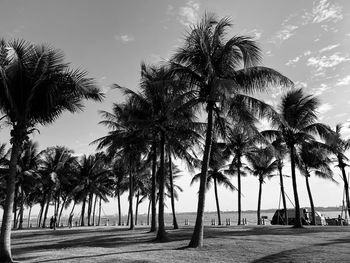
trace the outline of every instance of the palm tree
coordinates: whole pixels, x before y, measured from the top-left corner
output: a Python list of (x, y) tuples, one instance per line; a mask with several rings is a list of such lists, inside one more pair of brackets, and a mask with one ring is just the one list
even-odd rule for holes
[[(206, 182), (208, 173), (214, 118), (214, 113), (217, 114), (224, 108), (231, 97), (242, 92), (246, 94), (259, 90), (266, 90), (266, 87), (271, 84), (284, 85), (292, 85), (291, 81), (277, 72), (271, 69), (257, 66), (261, 59), (261, 54), (260, 50), (256, 44), (250, 37), (240, 36), (236, 36), (227, 40), (227, 29), (231, 28), (231, 23), (229, 19), (225, 18), (218, 20), (212, 15), (205, 14), (203, 18), (199, 24), (192, 27), (192, 30), (186, 35), (184, 47), (181, 47), (172, 58), (172, 65), (176, 73), (180, 76), (181, 80), (186, 81), (190, 90), (193, 91), (193, 98), (191, 104), (195, 106), (202, 104), (205, 108), (207, 112), (207, 125), (204, 151), (201, 172), (201, 176), (199, 190), (196, 223), (189, 247), (198, 247), (203, 245), (203, 222)], [(245, 97), (245, 102), (253, 102), (252, 98)], [(253, 104), (257, 108), (257, 104)]]
[(82, 200), (81, 225), (82, 226), (86, 225), (84, 220), (86, 203), (88, 200), (88, 224), (90, 227), (91, 223), (92, 201), (94, 195), (99, 198), (106, 202), (108, 201), (107, 196), (112, 195), (112, 189), (114, 181), (110, 172), (104, 164), (103, 154), (99, 153), (95, 153), (97, 154), (87, 156), (83, 155), (78, 165), (78, 173), (77, 175), (79, 183), (73, 191), (75, 194), (78, 200)]
[(295, 218), (294, 227), (301, 228), (302, 226), (300, 211), (300, 207), (298, 195), (295, 168), (296, 165), (295, 160), (297, 153), (297, 149), (302, 143), (314, 141), (313, 135), (319, 135), (325, 138), (330, 133), (329, 129), (326, 125), (316, 122), (317, 118), (316, 111), (319, 104), (318, 99), (310, 95), (304, 95), (302, 89), (298, 89), (287, 92), (283, 97), (279, 109), (279, 114), (273, 119), (272, 124), (278, 130), (267, 130), (261, 133), (268, 138), (272, 139), (281, 138), (288, 148), (291, 162), (291, 171), (293, 188), (295, 205)]
[(86, 73), (78, 70), (70, 70), (67, 63), (63, 61), (64, 57), (62, 52), (47, 45), (34, 45), (23, 40), (16, 40), (9, 42), (0, 39), (0, 67), (2, 73), (0, 77), (0, 111), (5, 114), (12, 127), (11, 136), (11, 141), (12, 147), (6, 191), (6, 197), (1, 230), (0, 243), (0, 262), (13, 262), (12, 258), (10, 241), (12, 212), (14, 199), (16, 167), (23, 143), (34, 130), (38, 124), (46, 125), (55, 121), (63, 112), (67, 110), (73, 113), (82, 110), (82, 99), (91, 99), (99, 102), (103, 97), (99, 90), (94, 84), (92, 79), (86, 77)]
[[(227, 161), (229, 156), (225, 156), (223, 152), (225, 144), (213, 141), (212, 146), (210, 159), (209, 166), (210, 168), (208, 172), (207, 185), (208, 190), (213, 182), (214, 184), (214, 190), (217, 210), (218, 220), (218, 225), (222, 224), (221, 220), (218, 193), (217, 184), (222, 185), (231, 190), (237, 190), (235, 186), (233, 186), (228, 177), (222, 171), (226, 166)], [(195, 182), (200, 180), (201, 173), (197, 173), (191, 180), (191, 186)]]
[(119, 157), (124, 159), (128, 171), (129, 183), (129, 203), (130, 225), (129, 230), (134, 229), (133, 208), (134, 184), (134, 178), (135, 168), (141, 160), (142, 155), (148, 152), (148, 146), (147, 144), (148, 138), (138, 126), (132, 121), (136, 111), (134, 104), (130, 99), (126, 103), (113, 105), (113, 113), (105, 111), (101, 111), (102, 116), (104, 119), (99, 123), (108, 127), (110, 130), (107, 135), (92, 142), (93, 143), (98, 143), (97, 149), (106, 148), (107, 155), (110, 159)]
[(284, 159), (287, 154), (288, 150), (286, 146), (281, 138), (278, 138), (271, 143), (274, 156), (276, 158), (277, 162), (278, 175), (280, 180), (280, 184), (281, 194), (284, 212), (284, 220), (285, 224), (288, 224), (286, 199), (284, 188), (284, 182), (283, 177), (285, 176), (282, 171), (282, 170), (284, 166)]
[(349, 187), (349, 183), (346, 175), (345, 168), (345, 167), (349, 165), (345, 162), (349, 160), (348, 159), (345, 154), (346, 151), (350, 149), (350, 140), (343, 139), (341, 135), (342, 124), (337, 124), (334, 131), (328, 135), (326, 139), (326, 143), (328, 146), (331, 152), (336, 156), (338, 164), (338, 166), (342, 173), (342, 177), (344, 184), (344, 189), (346, 201), (347, 206), (349, 215), (350, 217), (350, 208)]
[(242, 159), (255, 150), (255, 143), (260, 139), (259, 135), (252, 124), (248, 126), (242, 125), (244, 124), (237, 123), (234, 127), (230, 129), (227, 138), (225, 153), (225, 155), (234, 155), (230, 165), (229, 169), (224, 172), (234, 175), (237, 175), (238, 183), (238, 188), (237, 186), (238, 194), (238, 225), (241, 225), (242, 222), (241, 217), (242, 212), (241, 203), (242, 190), (241, 183), (241, 176), (246, 176), (246, 170), (247, 166), (242, 162)]
[(120, 198), (123, 193), (128, 190), (128, 185), (126, 181), (127, 175), (127, 168), (125, 164), (121, 158), (115, 158), (115, 160), (113, 160), (112, 168), (111, 172), (114, 177), (116, 182), (115, 185), (115, 196), (117, 197), (118, 209), (118, 226), (122, 226), (121, 211), (121, 202)]
[(310, 202), (311, 212), (312, 217), (311, 220), (311, 225), (316, 225), (315, 210), (313, 199), (312, 195), (309, 180), (309, 176), (310, 178), (312, 172), (317, 176), (321, 178), (330, 180), (334, 181), (333, 177), (333, 173), (329, 165), (331, 161), (329, 157), (329, 152), (323, 143), (315, 142), (307, 143), (302, 144), (299, 152), (296, 157), (296, 163), (298, 167), (301, 174), (305, 176), (306, 184), (309, 198)]
[[(167, 240), (167, 235), (165, 230), (164, 213), (164, 199), (165, 167), (165, 146), (169, 144), (170, 138), (174, 138), (174, 134), (178, 134), (180, 130), (191, 129), (194, 124), (195, 117), (191, 108), (187, 106), (188, 98), (193, 94), (184, 92), (182, 83), (172, 75), (168, 67), (162, 66), (158, 67), (152, 66), (148, 67), (142, 64), (142, 72), (141, 93), (136, 93), (128, 89), (122, 88), (137, 109), (133, 117), (134, 123), (146, 134), (151, 134), (150, 143), (158, 143), (160, 147), (151, 147), (154, 155), (159, 148), (160, 163), (158, 172), (160, 176), (159, 179), (159, 197), (158, 230), (156, 239), (160, 241)], [(193, 142), (193, 133), (190, 138)], [(154, 195), (150, 198), (154, 201)]]
[(261, 225), (261, 219), (260, 212), (261, 206), (262, 184), (266, 181), (264, 181), (266, 177), (269, 178), (274, 171), (278, 168), (278, 162), (277, 160), (273, 160), (273, 155), (270, 149), (268, 148), (257, 148), (256, 150), (248, 154), (247, 155), (246, 157), (251, 166), (250, 168), (249, 168), (253, 175), (258, 177), (259, 183), (258, 205), (257, 210), (257, 219), (258, 225)]

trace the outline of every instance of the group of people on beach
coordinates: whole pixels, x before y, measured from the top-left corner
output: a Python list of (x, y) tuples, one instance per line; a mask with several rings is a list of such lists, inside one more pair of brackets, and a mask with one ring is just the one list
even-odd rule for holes
[[(50, 222), (50, 228), (52, 229), (56, 229), (57, 225), (57, 216), (55, 213), (55, 215), (51, 217)], [(68, 227), (70, 228), (72, 227), (72, 223), (74, 214), (73, 213), (69, 215), (68, 222)]]

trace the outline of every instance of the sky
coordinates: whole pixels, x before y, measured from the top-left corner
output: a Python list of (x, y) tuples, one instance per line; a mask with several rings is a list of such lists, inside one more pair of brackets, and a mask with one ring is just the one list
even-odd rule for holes
[[(124, 100), (119, 92), (110, 88), (113, 82), (137, 91), (140, 79), (140, 65), (142, 61), (149, 63), (158, 63), (169, 58), (182, 43), (190, 25), (196, 22), (206, 12), (213, 12), (220, 18), (227, 16), (231, 18), (233, 25), (227, 36), (246, 35), (254, 37), (262, 50), (263, 56), (262, 64), (277, 70), (291, 79), (297, 87), (304, 88), (305, 92), (316, 96), (320, 99), (319, 120), (334, 127), (337, 123), (344, 123), (343, 137), (350, 137), (350, 25), (350, 0), (308, 0), (263, 0), (222, 0), (214, 1), (184, 0), (173, 1), (167, 0), (129, 1), (55, 0), (0, 0), (0, 37), (10, 40), (20, 38), (36, 43), (46, 43), (63, 51), (72, 68), (86, 69), (107, 96), (102, 103), (86, 102), (84, 112), (73, 114), (66, 113), (52, 125), (45, 127), (39, 127), (40, 133), (34, 133), (33, 140), (38, 141), (41, 149), (51, 146), (64, 145), (74, 150), (77, 155), (94, 153), (96, 149), (90, 142), (105, 135), (108, 129), (98, 124), (101, 119), (98, 110), (110, 111), (113, 103), (118, 103)], [(334, 166), (335, 178), (339, 185), (313, 177), (310, 180), (316, 206), (333, 206), (342, 204), (343, 190), (338, 171)], [(189, 186), (192, 175), (184, 169), (183, 175), (176, 183), (184, 189), (176, 205), (179, 212), (196, 211), (198, 185)], [(258, 179), (251, 176), (242, 179), (242, 210), (257, 209)], [(262, 208), (277, 208), (279, 204), (279, 183), (277, 178), (269, 180), (263, 185)], [(222, 211), (237, 210), (237, 193), (229, 191), (221, 187), (219, 193)], [(275, 106), (284, 91), (279, 88), (271, 88), (268, 94), (261, 95), (262, 99)], [(304, 179), (300, 175), (297, 180), (301, 206), (309, 206)], [(215, 211), (214, 190), (210, 189), (207, 194), (206, 211)], [(116, 214), (116, 203), (112, 201), (103, 205), (107, 214)], [(9, 143), (9, 129), (5, 127), (0, 132), (0, 142)], [(286, 192), (293, 201), (291, 178), (286, 178)], [(123, 213), (127, 213), (126, 196), (123, 196)], [(142, 204), (140, 208), (141, 213), (147, 212), (147, 204)], [(287, 164), (285, 168), (287, 175), (290, 168)], [(237, 184), (236, 178), (232, 178), (233, 184)], [(290, 201), (287, 206), (293, 207)], [(166, 212), (170, 211), (169, 203)]]

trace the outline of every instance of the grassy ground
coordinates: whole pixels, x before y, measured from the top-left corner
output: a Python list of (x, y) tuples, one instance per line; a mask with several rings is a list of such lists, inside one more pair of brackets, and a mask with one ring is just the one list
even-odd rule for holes
[(149, 228), (139, 228), (130, 232), (125, 228), (113, 227), (75, 228), (71, 229), (15, 231), (13, 235), (13, 254), (15, 259), (24, 262), (123, 262), (256, 262), (350, 262), (350, 227), (309, 227), (302, 229), (293, 229), (283, 226), (233, 226), (229, 227), (205, 227), (205, 246), (200, 249), (191, 249), (185, 248), (189, 241), (192, 231), (191, 227), (168, 231), (170, 241), (165, 243), (157, 243), (153, 242), (155, 235), (147, 232)]

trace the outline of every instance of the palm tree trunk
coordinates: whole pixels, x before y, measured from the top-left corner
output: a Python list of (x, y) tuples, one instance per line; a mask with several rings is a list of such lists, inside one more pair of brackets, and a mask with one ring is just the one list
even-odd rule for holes
[(258, 199), (257, 216), (257, 224), (260, 225), (261, 225), (261, 201), (262, 189), (263, 179), (261, 178), (259, 178), (259, 190)]
[(98, 222), (98, 226), (100, 226), (101, 219), (100, 221), (101, 218), (101, 214), (102, 204), (102, 199), (100, 196), (99, 205), (99, 211)]
[(218, 225), (221, 225), (221, 220), (220, 209), (218, 196), (217, 185), (217, 181), (215, 177), (214, 178), (214, 187), (215, 197), (217, 210), (218, 220)]
[(138, 189), (137, 194), (136, 202), (135, 217), (135, 225), (137, 225), (138, 221), (137, 223), (138, 214), (139, 200), (139, 194), (140, 196), (139, 191)]
[(174, 229), (178, 229), (179, 228), (178, 225), (175, 212), (175, 206), (174, 189), (173, 180), (172, 165), (171, 154), (170, 150), (168, 150), (169, 164), (169, 173), (170, 179), (171, 203), (172, 209), (173, 221), (173, 225)]
[(204, 231), (203, 226), (203, 222), (205, 202), (206, 184), (208, 172), (209, 163), (209, 159), (211, 151), (212, 140), (213, 118), (213, 112), (214, 102), (208, 102), (207, 108), (208, 110), (208, 121), (207, 126), (205, 146), (201, 170), (200, 183), (198, 197), (197, 213), (195, 226), (194, 230), (189, 246), (194, 248), (203, 246), (203, 233)]
[[(6, 185), (6, 196), (4, 205), (3, 210), (3, 215), (1, 228), (0, 241), (0, 262), (12, 262), (11, 243), (11, 228), (13, 208), (14, 203), (15, 185), (17, 166), (18, 159), (21, 151), (21, 141), (17, 138), (13, 137), (13, 143), (9, 167), (9, 172), (7, 176)], [(14, 134), (18, 133), (14, 127)]]
[(167, 234), (165, 230), (164, 211), (164, 196), (165, 174), (165, 131), (161, 129), (160, 133), (161, 137), (160, 142), (160, 158), (159, 179), (159, 192), (158, 223), (158, 230), (156, 240), (161, 241), (165, 241), (169, 238), (167, 238)]
[(147, 220), (147, 225), (149, 225), (150, 221), (150, 215), (151, 205), (152, 201), (150, 199), (149, 201), (148, 209)]
[(344, 183), (344, 188), (346, 200), (347, 206), (349, 216), (350, 218), (350, 207), (349, 190), (349, 186), (345, 170), (345, 165), (342, 160), (341, 162), (338, 158), (338, 160), (340, 169), (341, 169)]
[(309, 183), (309, 175), (307, 175), (306, 177), (305, 175), (307, 190), (310, 202), (311, 212), (311, 225), (316, 225), (315, 215), (315, 211), (313, 199), (312, 197), (311, 190)]
[(286, 200), (284, 189), (284, 183), (282, 170), (282, 166), (280, 165), (278, 165), (279, 174), (280, 180), (280, 184), (282, 199), (283, 207), (285, 212), (284, 216), (285, 224), (288, 225), (287, 211)]
[(13, 209), (14, 218), (13, 223), (13, 229), (16, 229), (17, 227), (17, 208), (18, 196), (17, 198), (18, 194), (18, 186), (15, 186), (14, 200)]
[(240, 162), (240, 157), (238, 157), (239, 159), (239, 163), (237, 165), (237, 170), (238, 186), (238, 225), (241, 225), (241, 220), (242, 222), (241, 216), (241, 212), (242, 214), (241, 209), (241, 179)]
[(21, 187), (21, 199), (20, 203), (19, 218), (19, 224), (18, 228), (21, 229), (23, 229), (23, 223), (24, 207), (24, 192), (22, 186)]
[(41, 207), (40, 210), (38, 221), (37, 226), (40, 227), (41, 225), (42, 217), (44, 210), (45, 202), (46, 198), (46, 194), (44, 194), (43, 197), (42, 202), (41, 200), (40, 207)]
[(96, 195), (95, 194), (95, 198), (93, 210), (93, 214), (92, 225), (95, 226), (95, 219), (96, 207), (98, 196)]
[(154, 138), (152, 146), (153, 155), (152, 166), (152, 180), (151, 199), (151, 203), (152, 207), (151, 211), (151, 225), (150, 232), (154, 232), (157, 230), (156, 213), (156, 172), (157, 158), (156, 141)]
[(295, 160), (294, 145), (293, 145), (289, 147), (290, 149), (291, 168), (292, 180), (293, 189), (295, 205), (295, 213), (294, 228), (302, 228), (302, 224), (300, 210), (299, 200), (298, 195), (296, 178), (295, 165)]
[(118, 226), (121, 226), (122, 222), (120, 221), (122, 221), (121, 216), (121, 210), (120, 195), (120, 191), (118, 188), (117, 192), (118, 208)]
[(133, 181), (132, 166), (131, 161), (130, 159), (129, 168), (129, 205), (130, 221), (130, 225), (129, 230), (133, 230), (134, 228), (133, 208), (133, 200), (134, 190)]
[(32, 205), (29, 206), (28, 219), (27, 228), (30, 228), (30, 222), (32, 207)]
[(63, 210), (67, 199), (67, 195), (63, 200), (59, 214), (57, 222), (58, 227), (60, 224), (60, 222)]
[(81, 214), (81, 226), (85, 226), (84, 217), (85, 212), (86, 200), (87, 199), (86, 196), (83, 200)]
[(42, 228), (45, 228), (46, 226), (46, 222), (48, 211), (50, 201), (51, 197), (49, 193), (48, 198), (46, 201), (46, 205), (44, 215), (43, 221)]
[(93, 193), (91, 193), (89, 194), (88, 203), (88, 226), (91, 226), (91, 219), (92, 205)]

